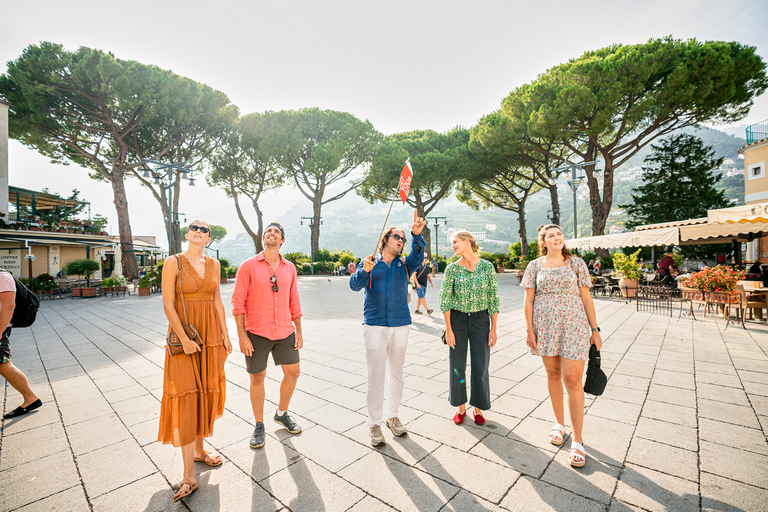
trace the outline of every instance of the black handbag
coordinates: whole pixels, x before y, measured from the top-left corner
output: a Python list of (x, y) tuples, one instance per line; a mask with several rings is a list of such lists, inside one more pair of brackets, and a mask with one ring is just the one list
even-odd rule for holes
[(596, 345), (592, 344), (590, 348), (589, 358), (586, 377), (584, 387), (584, 392), (596, 396), (602, 395), (605, 389), (607, 382), (607, 377), (600, 367), (601, 365), (601, 358), (599, 350), (597, 350)]

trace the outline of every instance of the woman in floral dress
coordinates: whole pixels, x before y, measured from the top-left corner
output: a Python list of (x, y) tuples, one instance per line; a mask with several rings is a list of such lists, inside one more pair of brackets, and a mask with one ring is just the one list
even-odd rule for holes
[(556, 224), (539, 227), (538, 234), (539, 258), (531, 262), (526, 269), (521, 285), (525, 290), (524, 310), (527, 333), (527, 342), (531, 354), (541, 356), (547, 375), (547, 387), (556, 422), (549, 434), (549, 441), (556, 446), (562, 445), (565, 434), (563, 385), (567, 391), (571, 425), (573, 433), (569, 463), (575, 467), (584, 467), (586, 459), (582, 436), (584, 401), (582, 382), (585, 361), (589, 358), (590, 345), (594, 343), (599, 351), (602, 344), (594, 306), (589, 290), (591, 283), (587, 266), (582, 259), (572, 255), (566, 247), (561, 229)]
[(462, 423), (466, 414), (467, 393), (465, 376), (468, 349), (471, 357), (471, 396), (469, 402), (472, 407), (475, 424), (483, 425), (485, 421), (482, 411), (490, 409), (489, 367), (490, 349), (496, 344), (497, 338), (496, 330), (499, 301), (497, 279), (493, 264), (476, 256), (479, 247), (471, 232), (461, 231), (451, 236), (452, 251), (461, 258), (446, 268), (439, 296), (439, 305), (444, 314), (446, 326), (446, 343), (450, 346), (449, 357), (449, 403), (460, 408), (453, 420), (457, 425)]

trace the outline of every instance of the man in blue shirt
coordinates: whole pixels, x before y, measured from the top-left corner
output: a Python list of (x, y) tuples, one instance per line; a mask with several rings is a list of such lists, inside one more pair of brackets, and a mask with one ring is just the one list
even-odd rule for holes
[[(405, 434), (406, 430), (397, 416), (403, 392), (403, 368), (411, 318), (407, 301), (409, 269), (415, 269), (423, 261), (425, 242), (421, 234), (426, 222), (414, 212), (414, 220), (411, 231), (411, 253), (405, 258), (401, 257), (406, 241), (404, 231), (396, 227), (389, 228), (380, 241), (378, 249), (379, 257), (370, 256), (362, 260), (350, 278), (350, 286), (353, 291), (365, 290), (363, 333), (368, 371), (367, 405), (371, 444), (376, 447), (384, 443), (381, 427), (384, 417), (388, 426), (397, 437)], [(384, 412), (384, 388), (387, 375), (390, 379), (386, 398), (387, 406)]]

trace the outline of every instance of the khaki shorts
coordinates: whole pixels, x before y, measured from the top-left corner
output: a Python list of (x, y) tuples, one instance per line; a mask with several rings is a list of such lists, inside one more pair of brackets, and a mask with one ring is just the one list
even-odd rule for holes
[(273, 340), (248, 332), (248, 336), (253, 346), (253, 352), (251, 356), (245, 356), (247, 373), (254, 374), (260, 373), (267, 368), (268, 357), (271, 352), (273, 359), (275, 365), (287, 365), (299, 363), (300, 359), (298, 350), (295, 350), (295, 333), (290, 334), (288, 337), (278, 340)]

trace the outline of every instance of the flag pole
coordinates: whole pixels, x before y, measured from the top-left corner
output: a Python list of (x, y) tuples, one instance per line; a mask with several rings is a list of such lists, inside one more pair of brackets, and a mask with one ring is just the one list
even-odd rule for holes
[[(398, 198), (397, 196), (391, 201), (389, 209), (382, 228), (379, 238), (378, 240), (377, 238), (376, 247), (373, 255), (374, 261), (378, 252), (381, 238), (386, 228), (387, 222), (391, 212), (394, 203)], [(405, 163), (407, 165), (411, 159), (408, 157)]]

